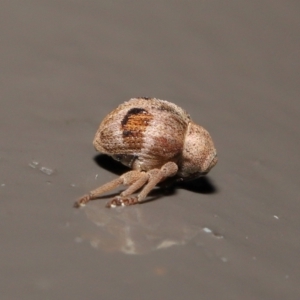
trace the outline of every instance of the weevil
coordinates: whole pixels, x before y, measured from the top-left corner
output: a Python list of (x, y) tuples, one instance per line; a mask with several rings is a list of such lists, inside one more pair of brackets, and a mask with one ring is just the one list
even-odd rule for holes
[[(106, 207), (127, 206), (145, 201), (148, 194), (155, 186), (169, 177), (175, 176), (183, 180), (191, 180), (207, 174), (216, 164), (218, 160), (216, 150), (210, 134), (201, 126), (194, 123), (188, 113), (174, 103), (154, 98), (139, 97), (130, 99), (119, 106), (105, 117), (96, 133), (93, 142), (94, 147), (100, 152), (110, 156), (132, 170), (90, 192), (82, 197), (75, 203), (75, 207), (83, 206), (89, 201), (97, 198), (101, 195), (121, 185), (129, 186), (125, 190), (108, 202)], [(132, 194), (142, 189), (136, 196)]]

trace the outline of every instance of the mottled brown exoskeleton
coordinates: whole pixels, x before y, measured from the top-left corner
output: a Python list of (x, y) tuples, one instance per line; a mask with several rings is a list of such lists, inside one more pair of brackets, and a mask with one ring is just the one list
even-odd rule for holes
[[(106, 154), (132, 169), (118, 178), (99, 187), (83, 197), (75, 203), (76, 207), (84, 206), (89, 200), (96, 199), (100, 195), (121, 185), (130, 186), (107, 203), (107, 207), (125, 206), (139, 203), (144, 201), (149, 192), (159, 183), (169, 177), (175, 176), (182, 179), (194, 179), (206, 174), (217, 162), (217, 154), (210, 134), (202, 127), (194, 123), (186, 112), (181, 108), (170, 102), (153, 98), (141, 98), (132, 99), (122, 104), (105, 117), (96, 133), (93, 143), (96, 149), (102, 153)], [(136, 196), (131, 195), (143, 187), (142, 191)]]

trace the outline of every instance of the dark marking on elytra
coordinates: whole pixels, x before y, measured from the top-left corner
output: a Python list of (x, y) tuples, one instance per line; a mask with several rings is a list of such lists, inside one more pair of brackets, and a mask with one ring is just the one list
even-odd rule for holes
[(127, 137), (134, 136), (134, 133), (132, 131), (128, 130), (124, 130), (122, 133), (123, 137)]
[(124, 127), (127, 123), (130, 117), (130, 116), (135, 115), (142, 113), (146, 113), (148, 112), (144, 109), (140, 108), (133, 108), (129, 110), (121, 122), (122, 127)]

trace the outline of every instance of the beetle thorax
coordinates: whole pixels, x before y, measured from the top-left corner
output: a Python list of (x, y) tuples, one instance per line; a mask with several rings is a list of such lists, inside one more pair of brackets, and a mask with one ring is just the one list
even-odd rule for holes
[(204, 128), (199, 125), (195, 124), (194, 122), (190, 122), (186, 132), (182, 154), (179, 164), (179, 169), (178, 176), (188, 179), (192, 179), (206, 174), (217, 162), (217, 157), (216, 150), (214, 146), (213, 142), (208, 132)]

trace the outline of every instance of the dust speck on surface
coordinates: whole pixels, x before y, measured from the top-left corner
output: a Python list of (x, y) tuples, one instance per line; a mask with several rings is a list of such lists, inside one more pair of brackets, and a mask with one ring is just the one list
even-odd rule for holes
[(54, 172), (54, 170), (46, 167), (41, 167), (40, 170), (41, 172), (49, 176), (53, 174)]

